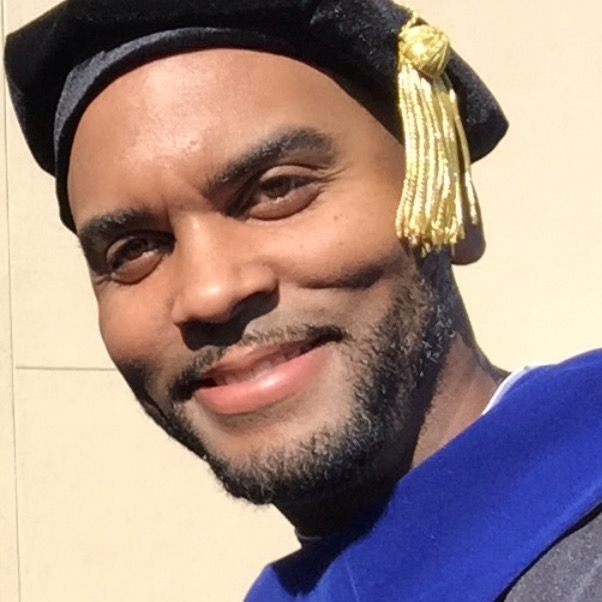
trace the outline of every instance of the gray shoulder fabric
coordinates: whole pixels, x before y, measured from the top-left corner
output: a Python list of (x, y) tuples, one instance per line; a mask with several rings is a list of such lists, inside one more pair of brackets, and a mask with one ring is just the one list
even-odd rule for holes
[(506, 596), (503, 602), (602, 602), (602, 508), (596, 515), (564, 538), (539, 559), (535, 565), (519, 579)]

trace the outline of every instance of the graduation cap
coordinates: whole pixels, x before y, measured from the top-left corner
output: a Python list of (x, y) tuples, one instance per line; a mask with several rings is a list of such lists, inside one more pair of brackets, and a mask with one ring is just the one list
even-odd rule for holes
[(351, 94), (371, 111), (365, 95), (352, 93), (360, 89), (396, 114), (397, 134), (406, 152), (406, 177), (396, 223), (398, 237), (426, 251), (457, 243), (463, 238), (466, 219), (476, 224), (479, 211), (470, 173), (470, 164), (490, 152), (506, 132), (507, 122), (494, 97), (470, 67), (450, 47), (449, 39), (440, 31), (424, 22), (414, 11), (391, 0), (67, 0), (6, 38), (5, 61), (10, 93), (29, 148), (41, 168), (55, 176), (62, 222), (73, 231), (75, 227), (68, 203), (67, 178), (71, 148), (77, 126), (87, 106), (115, 79), (151, 60), (193, 50), (220, 47), (253, 49), (287, 56), (316, 67), (337, 80), (349, 82)]

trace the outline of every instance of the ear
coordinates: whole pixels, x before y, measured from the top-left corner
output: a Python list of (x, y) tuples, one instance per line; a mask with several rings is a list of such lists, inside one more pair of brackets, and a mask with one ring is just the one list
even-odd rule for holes
[(478, 223), (476, 225), (471, 223), (468, 217), (465, 222), (467, 224), (465, 227), (466, 237), (456, 245), (451, 248), (451, 256), (453, 265), (466, 265), (474, 263), (480, 259), (485, 252), (486, 244), (484, 234), (482, 217), (479, 209)]

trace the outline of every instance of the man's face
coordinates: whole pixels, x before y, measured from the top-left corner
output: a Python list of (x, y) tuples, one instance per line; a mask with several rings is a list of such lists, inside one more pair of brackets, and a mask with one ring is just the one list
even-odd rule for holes
[(366, 478), (381, 479), (394, 467), (408, 466), (430, 393), (418, 394), (426, 357), (443, 358), (449, 336), (429, 286), (424, 283), (414, 261), (395, 237), (394, 221), (404, 177), (402, 147), (380, 124), (332, 80), (308, 66), (286, 58), (250, 51), (217, 49), (176, 56), (148, 64), (115, 81), (87, 108), (73, 144), (69, 181), (70, 201), (98, 300), (100, 328), (109, 353), (148, 412), (171, 434), (207, 460), (233, 493), (261, 502), (318, 497)]

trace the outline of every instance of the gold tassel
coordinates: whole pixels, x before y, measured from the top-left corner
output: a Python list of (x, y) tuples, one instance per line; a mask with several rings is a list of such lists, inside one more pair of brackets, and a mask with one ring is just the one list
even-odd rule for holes
[(464, 211), (466, 207), (471, 224), (478, 224), (478, 201), (472, 180), (470, 154), (453, 86), (445, 72), (451, 52), (450, 41), (443, 32), (422, 22), (413, 9), (402, 6), (411, 16), (400, 32), (398, 39), (398, 88), (400, 113), (403, 130), (406, 159), (406, 171), (404, 187), (396, 218), (396, 232), (400, 240), (407, 240), (412, 247), (420, 247), (424, 255), (433, 250), (440, 250), (443, 246), (454, 245), (465, 237)]

